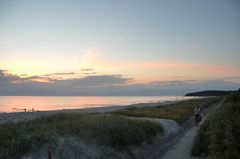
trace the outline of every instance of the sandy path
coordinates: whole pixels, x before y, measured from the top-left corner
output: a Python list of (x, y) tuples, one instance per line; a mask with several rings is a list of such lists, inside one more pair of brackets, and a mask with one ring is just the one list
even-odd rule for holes
[[(182, 138), (168, 151), (166, 153), (161, 159), (197, 159), (192, 157), (191, 158), (190, 153), (192, 145), (194, 139), (197, 134), (198, 129), (200, 128), (203, 123), (202, 121), (198, 127), (193, 126), (195, 127), (190, 128)], [(203, 118), (203, 121), (206, 120), (207, 116), (217, 108), (221, 105), (222, 105), (223, 101), (222, 99), (222, 101), (218, 103), (211, 107), (211, 108), (208, 112)]]
[(180, 141), (169, 150), (162, 158), (163, 159), (193, 159), (190, 155), (191, 146), (195, 137), (197, 133), (197, 130), (201, 127), (193, 127), (182, 137)]

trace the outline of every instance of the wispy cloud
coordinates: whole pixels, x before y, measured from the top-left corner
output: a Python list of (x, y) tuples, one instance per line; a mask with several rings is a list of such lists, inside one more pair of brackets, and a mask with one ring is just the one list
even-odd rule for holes
[(73, 72), (56, 72), (58, 73), (45, 74), (41, 76), (52, 76), (65, 75), (74, 75), (77, 73)]
[(86, 75), (95, 75), (97, 73), (95, 72), (86, 72), (82, 74)]
[(94, 71), (94, 69), (87, 68), (85, 69), (81, 69), (81, 71), (88, 71), (86, 72), (90, 71)]

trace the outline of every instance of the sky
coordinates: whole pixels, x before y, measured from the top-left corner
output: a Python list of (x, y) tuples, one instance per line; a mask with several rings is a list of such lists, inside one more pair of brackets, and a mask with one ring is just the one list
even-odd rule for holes
[(183, 94), (189, 91), (196, 91), (208, 89), (221, 89), (226, 90), (240, 88), (240, 2), (236, 0), (141, 0), (47, 0), (36, 1), (30, 0), (0, 0), (0, 95), (170, 95)]

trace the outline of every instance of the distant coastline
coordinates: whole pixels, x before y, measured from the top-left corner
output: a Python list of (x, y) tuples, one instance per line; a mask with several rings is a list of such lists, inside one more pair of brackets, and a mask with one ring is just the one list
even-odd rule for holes
[(188, 93), (184, 96), (222, 96), (231, 94), (236, 92), (240, 92), (240, 89), (236, 90), (227, 91), (219, 90), (210, 90), (196, 92)]

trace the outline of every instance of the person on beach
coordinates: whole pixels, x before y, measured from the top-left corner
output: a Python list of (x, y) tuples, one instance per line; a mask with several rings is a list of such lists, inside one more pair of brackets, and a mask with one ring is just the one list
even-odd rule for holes
[(197, 105), (194, 109), (195, 122), (196, 126), (197, 127), (199, 123), (200, 123), (202, 118), (201, 115), (201, 108), (198, 106)]

